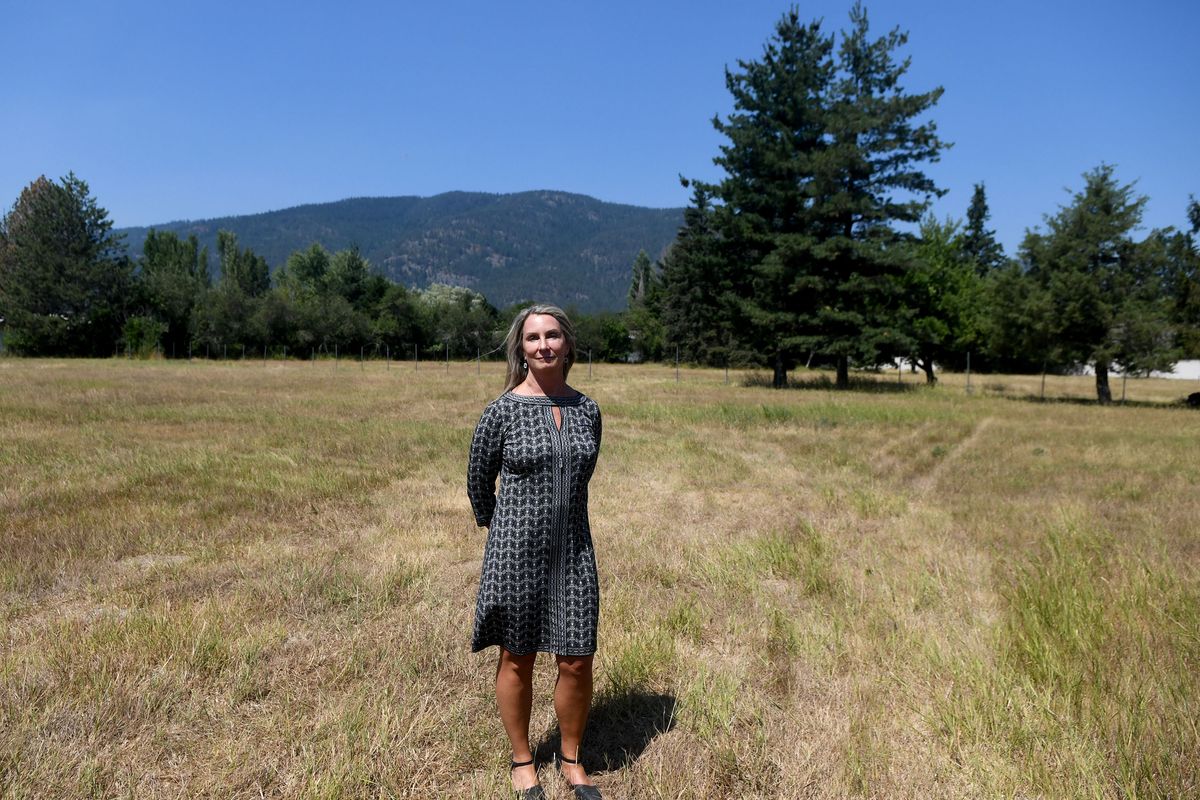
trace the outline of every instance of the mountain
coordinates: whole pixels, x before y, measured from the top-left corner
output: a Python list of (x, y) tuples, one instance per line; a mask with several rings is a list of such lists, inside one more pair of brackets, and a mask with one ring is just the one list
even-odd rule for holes
[[(585, 311), (614, 310), (625, 308), (633, 260), (642, 248), (654, 259), (662, 255), (682, 223), (683, 209), (654, 209), (603, 202), (587, 196), (553, 191), (532, 191), (510, 194), (451, 192), (427, 198), (415, 197), (357, 198), (255, 214), (197, 221), (180, 221), (151, 226), (158, 231), (172, 231), (185, 238), (193, 233), (209, 248), (211, 268), (216, 270), (216, 234), (221, 229), (235, 232), (241, 245), (266, 258), (273, 270), (283, 265), (290, 254), (318, 242), (332, 252), (356, 245), (377, 271), (409, 287), (423, 287), (435, 282), (469, 287), (482, 293), (498, 308), (523, 300), (547, 301)], [(134, 257), (139, 256), (149, 227), (120, 228)]]

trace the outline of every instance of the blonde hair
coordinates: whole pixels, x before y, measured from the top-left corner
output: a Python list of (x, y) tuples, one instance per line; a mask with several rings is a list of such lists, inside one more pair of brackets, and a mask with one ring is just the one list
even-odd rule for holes
[(556, 319), (568, 347), (563, 366), (564, 382), (576, 358), (576, 339), (573, 325), (563, 310), (556, 306), (545, 304), (535, 304), (517, 313), (507, 334), (504, 345), (507, 361), (507, 370), (505, 392), (509, 391), (524, 381), (527, 374), (527, 368), (522, 351), (521, 341), (525, 322), (530, 315), (551, 315)]

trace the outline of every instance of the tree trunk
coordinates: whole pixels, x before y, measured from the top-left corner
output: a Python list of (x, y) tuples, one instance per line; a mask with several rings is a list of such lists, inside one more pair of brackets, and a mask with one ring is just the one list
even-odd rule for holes
[(840, 354), (837, 358), (837, 371), (835, 387), (839, 389), (848, 389), (849, 385), (848, 374), (848, 357)]
[(935, 370), (934, 363), (932, 358), (925, 358), (919, 363), (925, 373), (927, 384), (931, 386), (937, 383), (937, 378), (935, 375)]
[(1108, 379), (1108, 364), (1105, 362), (1097, 361), (1095, 366), (1096, 388), (1099, 403), (1103, 405), (1111, 403), (1112, 397)]
[(777, 351), (775, 358), (773, 380), (773, 388), (779, 389), (786, 388), (787, 384), (787, 371), (784, 365), (782, 353)]

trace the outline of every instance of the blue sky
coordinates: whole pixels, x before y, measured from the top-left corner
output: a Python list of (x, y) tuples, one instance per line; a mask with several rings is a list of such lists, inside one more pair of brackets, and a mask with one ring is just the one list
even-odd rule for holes
[[(689, 197), (676, 175), (716, 179), (712, 160), (722, 142), (709, 120), (732, 109), (722, 69), (757, 57), (788, 2), (712, 2), (401, 2), (60, 2), (10, 3), (0, 28), (0, 54), (7, 69), (0, 95), (0, 203), (6, 211), (30, 180), (76, 171), (119, 227), (256, 212), (355, 196), (430, 195), (451, 190), (502, 192), (555, 188), (648, 207), (683, 206)], [(1200, 3), (1189, 0), (997, 3), (895, 0), (867, 4), (875, 35), (897, 24), (910, 32), (908, 90), (945, 87), (945, 95), (931, 115), (952, 147), (930, 171), (948, 193), (933, 206), (938, 216), (963, 216), (974, 182), (985, 181), (997, 234), (1008, 251), (1081, 185), (1081, 173), (1105, 161), (1149, 198), (1145, 226), (1184, 225), (1188, 193), (1200, 193), (1200, 54)], [(849, 1), (799, 4), (802, 18), (823, 18), (827, 31), (845, 28)]]

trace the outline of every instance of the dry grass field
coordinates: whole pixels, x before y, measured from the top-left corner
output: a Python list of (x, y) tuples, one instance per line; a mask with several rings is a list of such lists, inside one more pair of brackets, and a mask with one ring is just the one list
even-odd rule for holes
[[(821, 388), (827, 376), (799, 374), (810, 388), (776, 392), (709, 370), (600, 365), (577, 367), (573, 384), (596, 399), (605, 413), (605, 442), (591, 492), (591, 515), (603, 586), (597, 693), (585, 758), (609, 798), (1159, 798), (1200, 795), (1200, 413), (1169, 404), (1199, 387), (1166, 381), (1130, 381), (1128, 405), (1033, 401), (1041, 379), (973, 375), (971, 396), (957, 374), (926, 390), (910, 374), (840, 393)], [(0, 360), (0, 796), (7, 798), (506, 798), (508, 750), (491, 699), (494, 654), (469, 654), (468, 641), (484, 532), (474, 527), (463, 487), (467, 442), (483, 405), (500, 390), (501, 365), (354, 364)], [(533, 735), (544, 758), (553, 750), (552, 661), (542, 658), (537, 671)], [(1049, 378), (1048, 396), (1091, 398), (1090, 378)], [(570, 793), (549, 767), (541, 775), (553, 799)]]

